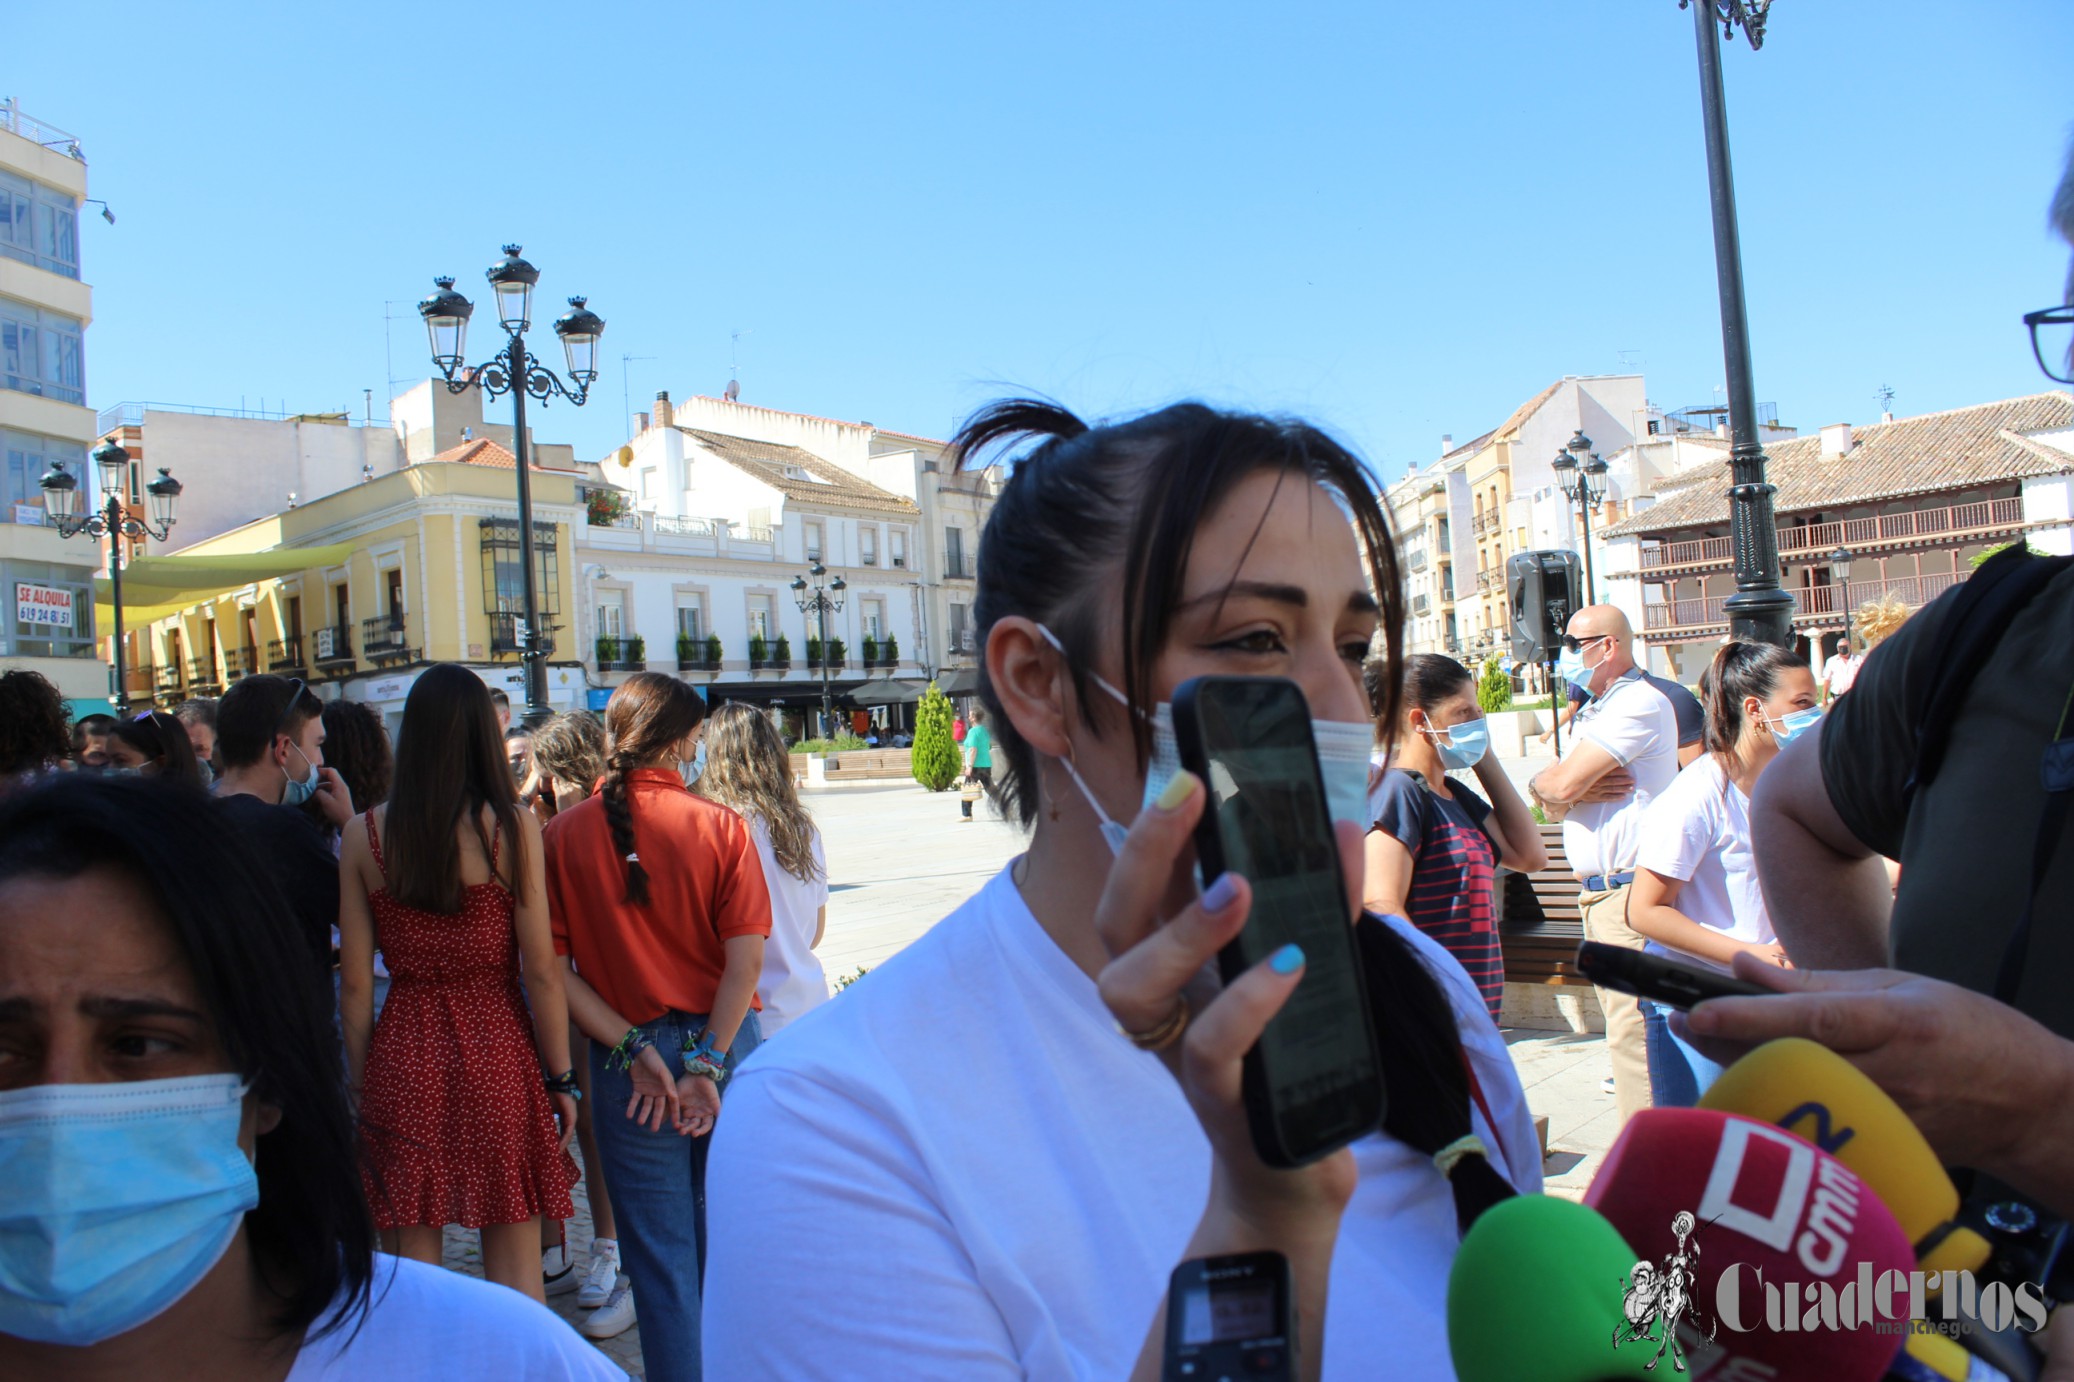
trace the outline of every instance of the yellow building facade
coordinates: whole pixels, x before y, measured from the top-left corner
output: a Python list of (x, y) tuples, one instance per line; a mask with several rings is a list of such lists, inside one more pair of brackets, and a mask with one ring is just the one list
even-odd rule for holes
[[(522, 589), (514, 472), (507, 466), (431, 461), (411, 466), (200, 542), (169, 557), (145, 559), (125, 574), (124, 603), (134, 630), (129, 645), (131, 699), (169, 705), (190, 697), (214, 697), (243, 676), (262, 672), (303, 677), (324, 696), (370, 702), (394, 728), (415, 673), (434, 662), (461, 662), (520, 700), (518, 645)], [(573, 472), (534, 471), (535, 574), (542, 625), (567, 660), (549, 659), (549, 702), (557, 709), (582, 708), (586, 682), (571, 635), (574, 593), (570, 525), (581, 520)]]

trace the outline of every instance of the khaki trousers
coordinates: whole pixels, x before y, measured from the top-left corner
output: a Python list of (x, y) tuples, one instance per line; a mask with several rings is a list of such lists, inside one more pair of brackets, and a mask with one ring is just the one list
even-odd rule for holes
[[(1652, 1105), (1652, 1089), (1648, 1065), (1645, 1017), (1635, 996), (1594, 986), (1603, 1013), (1615, 1087), (1616, 1104), (1623, 1125), (1635, 1113)], [(1630, 887), (1625, 885), (1608, 892), (1581, 891), (1579, 905), (1585, 938), (1642, 951), (1646, 939), (1629, 928), (1626, 921)]]

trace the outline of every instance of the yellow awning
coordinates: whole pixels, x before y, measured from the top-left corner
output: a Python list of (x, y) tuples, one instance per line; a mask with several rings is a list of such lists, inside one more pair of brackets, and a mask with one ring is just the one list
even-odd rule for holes
[[(147, 555), (126, 564), (122, 574), (124, 623), (131, 628), (176, 614), (261, 580), (300, 573), (310, 568), (341, 565), (356, 548), (351, 543), (297, 548), (279, 548), (253, 553)], [(102, 576), (94, 581), (97, 627), (112, 628), (113, 612), (110, 580)]]

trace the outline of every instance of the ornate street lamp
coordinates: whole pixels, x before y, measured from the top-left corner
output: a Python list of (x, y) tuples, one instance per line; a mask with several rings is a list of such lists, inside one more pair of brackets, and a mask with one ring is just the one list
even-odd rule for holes
[(1608, 466), (1592, 448), (1592, 441), (1579, 429), (1551, 463), (1561, 489), (1570, 505), (1578, 509), (1581, 517), (1581, 543), (1586, 591), (1586, 604), (1596, 604), (1591, 545), (1591, 513), (1604, 500), (1608, 489), (1607, 477)]
[(99, 473), (104, 503), (99, 510), (82, 515), (79, 508), (79, 481), (60, 460), (40, 480), (47, 512), (55, 520), (61, 539), (85, 534), (97, 540), (113, 534), (109, 562), (114, 620), (113, 663), (115, 689), (112, 699), (120, 713), (128, 710), (123, 631), (121, 580), (124, 539), (164, 540), (174, 524), (177, 501), (183, 487), (164, 467), (146, 488), (150, 519), (133, 516), (123, 500), (130, 460), (129, 453), (113, 440), (106, 440), (90, 454)]
[(573, 390), (528, 352), (523, 335), (530, 327), (531, 297), (540, 273), (520, 255), (520, 245), (504, 245), (504, 258), (485, 272), (496, 298), (499, 325), (507, 332), (506, 345), (487, 362), (471, 370), (464, 368), (466, 333), (473, 305), (455, 290), (452, 276), (435, 278), (437, 291), (420, 302), (418, 309), (427, 327), (432, 357), (451, 394), (475, 387), (490, 399), (509, 392), (513, 397), (523, 614), (516, 638), (522, 661), (526, 703), (524, 722), (535, 727), (553, 714), (547, 704), (545, 659), (554, 651), (539, 627), (530, 482), (530, 448), (524, 409), (529, 395), (544, 407), (556, 393), (580, 407), (597, 375), (595, 351), (605, 323), (579, 296), (568, 299), (569, 309), (552, 326), (562, 343)]
[(1844, 629), (1840, 651), (1848, 651), (1851, 632), (1851, 608), (1849, 596), (1850, 576), (1850, 564), (1856, 555), (1847, 548), (1841, 546), (1829, 554), (1828, 559), (1839, 583), (1840, 605), (1843, 615)]
[(813, 584), (804, 576), (796, 577), (791, 586), (797, 606), (803, 614), (812, 614), (817, 620), (822, 688), (821, 701), (821, 738), (828, 738), (832, 721), (832, 701), (830, 684), (831, 656), (827, 625), (828, 615), (842, 611), (847, 583), (839, 574), (832, 582), (822, 582), (828, 571), (817, 559), (810, 568)]
[(1758, 437), (1746, 309), (1716, 22), (1729, 38), (1740, 23), (1753, 50), (1761, 48), (1770, 0), (1680, 0), (1680, 7), (1694, 9), (1725, 362), (1731, 445), (1731, 518), (1737, 590), (1723, 602), (1733, 638), (1790, 645), (1793, 599), (1780, 585), (1780, 566), (1773, 506), (1774, 487), (1766, 481), (1766, 459)]

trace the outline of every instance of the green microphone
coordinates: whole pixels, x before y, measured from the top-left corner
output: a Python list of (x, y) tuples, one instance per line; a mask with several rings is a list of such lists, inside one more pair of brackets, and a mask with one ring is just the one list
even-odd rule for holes
[(1638, 1260), (1635, 1253), (1606, 1217), (1587, 1206), (1543, 1195), (1522, 1195), (1498, 1203), (1477, 1219), (1456, 1253), (1449, 1280), (1448, 1323), (1451, 1356), (1460, 1382), (1599, 1382), (1603, 1379), (1657, 1379), (1649, 1367), (1656, 1350), (1642, 1347), (1615, 1348), (1615, 1337), (1627, 1323), (1623, 1312), (1624, 1287)]

